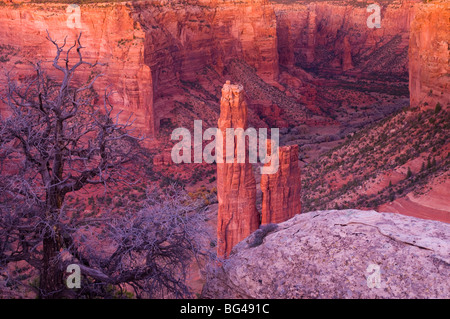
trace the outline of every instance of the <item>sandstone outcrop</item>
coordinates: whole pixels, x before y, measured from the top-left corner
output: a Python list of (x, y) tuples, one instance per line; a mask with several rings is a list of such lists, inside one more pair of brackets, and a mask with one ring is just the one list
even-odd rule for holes
[[(283, 146), (278, 148), (279, 168), (275, 174), (263, 174), (261, 177), (262, 203), (261, 224), (280, 223), (285, 221), (291, 218), (295, 215), (301, 213), (301, 187), (300, 170), (298, 162), (299, 148), (297, 144), (290, 146)], [(264, 165), (270, 165), (268, 163)]]
[(426, 103), (434, 108), (438, 102), (444, 107), (448, 107), (450, 103), (450, 78), (449, 53), (450, 37), (449, 33), (450, 27), (450, 3), (447, 1), (434, 1), (429, 4), (424, 4), (419, 7), (411, 24), (411, 34), (409, 44), (409, 67), (410, 101), (411, 106), (422, 105)]
[(197, 83), (205, 70), (212, 70), (217, 74), (222, 75), (228, 64), (235, 59), (241, 60), (254, 68), (256, 73), (263, 79), (273, 81), (278, 77), (278, 56), (276, 36), (276, 18), (272, 7), (264, 0), (224, 1), (213, 0), (199, 1), (163, 1), (137, 2), (132, 4), (136, 19), (145, 29), (145, 62), (152, 71), (152, 78), (156, 119), (155, 124), (158, 129), (160, 119), (170, 116), (170, 112), (175, 109), (177, 100), (183, 102), (184, 92), (181, 88), (181, 83)]
[[(70, 14), (66, 12), (69, 4), (45, 3), (45, 6), (41, 4), (23, 4), (16, 6), (2, 6), (0, 13), (0, 37), (2, 44), (0, 50), (0, 64), (20, 75), (30, 74), (34, 70), (27, 62), (52, 61), (55, 55), (56, 49), (46, 38), (48, 30), (52, 38), (62, 45), (65, 37), (67, 42), (65, 51), (72, 45), (81, 32), (81, 39), (83, 60), (92, 63), (98, 62), (103, 64), (94, 70), (86, 67), (81, 69), (74, 81), (80, 83), (91, 80), (100, 72), (105, 75), (97, 79), (94, 88), (99, 95), (98, 104), (103, 105), (103, 98), (104, 89), (108, 87), (116, 92), (110, 98), (117, 111), (122, 111), (121, 120), (127, 120), (131, 115), (135, 120), (135, 127), (147, 135), (154, 135), (153, 124), (154, 123), (151, 69), (144, 63), (144, 32), (138, 23), (133, 20), (129, 7), (121, 3), (88, 5), (81, 6), (81, 12), (80, 23), (75, 25), (67, 24)], [(59, 77), (59, 71), (55, 71), (48, 62), (42, 65), (49, 70), (49, 75), (53, 77)], [(3, 72), (0, 76), (0, 84), (5, 84)], [(76, 52), (70, 57), (75, 61), (77, 57)]]
[[(395, 214), (370, 211), (347, 210), (333, 211), (318, 211), (297, 215), (268, 232), (259, 246), (252, 245), (254, 234), (236, 246), (227, 260), (223, 264), (223, 268), (217, 268), (204, 287), (202, 297), (207, 298), (439, 298), (446, 299), (450, 298), (450, 287), (447, 282), (450, 275), (450, 226), (444, 223)], [(379, 275), (379, 286), (373, 280), (377, 275), (377, 271)]]
[[(69, 4), (51, 3), (40, 4), (24, 3), (16, 6), (1, 0), (2, 8), (0, 15), (0, 40), (8, 45), (0, 47), (0, 62), (23, 72), (28, 68), (26, 62), (38, 59), (47, 60), (53, 57), (54, 51), (51, 44), (45, 39), (47, 31), (61, 42), (67, 35), (67, 42), (72, 44), (79, 31), (83, 33), (82, 41), (86, 62), (103, 62), (105, 66), (99, 70), (106, 75), (97, 81), (95, 89), (100, 95), (108, 84), (117, 92), (112, 101), (122, 112), (124, 120), (133, 112), (136, 118), (135, 124), (149, 136), (157, 136), (161, 119), (165, 119), (176, 107), (178, 102), (185, 103), (185, 93), (181, 88), (181, 83), (195, 83), (205, 68), (211, 68), (220, 75), (232, 59), (242, 60), (252, 67), (261, 78), (272, 81), (278, 77), (278, 57), (276, 37), (276, 19), (272, 6), (266, 5), (266, 0), (224, 1), (148, 1), (113, 3), (100, 3), (80, 5), (81, 15), (81, 27), (69, 27), (67, 23), (70, 14), (66, 12)], [(92, 75), (88, 69), (82, 79), (88, 79)]]
[(369, 78), (376, 76), (396, 80), (401, 79), (407, 82), (408, 76), (408, 43), (410, 31), (410, 23), (417, 1), (400, 1), (382, 6), (381, 13), (381, 28), (370, 29), (367, 25), (367, 18), (371, 15), (367, 11), (367, 5), (352, 2), (314, 1), (298, 1), (294, 3), (285, 4), (281, 3), (274, 4), (274, 8), (277, 19), (277, 30), (279, 57), (280, 65), (288, 67), (299, 66), (304, 69), (323, 74), (349, 74)]
[[(217, 244), (218, 250), (218, 256), (226, 258), (234, 246), (249, 235), (259, 227), (259, 214), (256, 208), (256, 184), (252, 166), (249, 162), (246, 155), (246, 163), (237, 163), (236, 148), (235, 144), (233, 163), (217, 163), (217, 185), (218, 207), (218, 219), (217, 232), (218, 240)], [(226, 137), (225, 132), (227, 128), (241, 128), (245, 130), (247, 127), (247, 105), (242, 85), (232, 85), (228, 80), (222, 89), (222, 97), (220, 103), (220, 117), (218, 121), (218, 128), (221, 130), (224, 137), (223, 151), (224, 157), (226, 154)]]
[[(218, 94), (215, 86), (219, 87), (232, 62), (240, 61), (252, 68), (254, 73), (266, 82), (278, 85), (279, 65), (292, 69), (296, 66), (319, 73), (346, 74), (359, 77), (400, 79), (407, 82), (409, 27), (417, 1), (404, 1), (391, 4), (382, 9), (382, 29), (369, 29), (366, 24), (368, 13), (365, 7), (353, 2), (300, 2), (283, 4), (262, 0), (228, 1), (207, 0), (171, 1), (162, 0), (115, 3), (100, 3), (81, 5), (81, 28), (68, 28), (67, 4), (51, 3), (40, 4), (24, 3), (18, 6), (4, 5), (0, 14), (0, 40), (9, 45), (1, 48), (0, 61), (21, 71), (27, 68), (26, 61), (37, 58), (50, 58), (53, 52), (50, 44), (45, 40), (46, 30), (59, 39), (67, 35), (69, 43), (82, 30), (87, 61), (106, 63), (102, 71), (106, 75), (99, 80), (95, 88), (99, 94), (109, 83), (116, 91), (113, 101), (126, 119), (132, 111), (136, 117), (136, 124), (149, 136), (157, 136), (161, 121), (174, 117), (173, 112), (188, 99), (185, 86), (201, 83), (208, 91), (208, 96)], [(285, 114), (280, 118), (272, 118), (278, 114), (262, 114), (281, 128), (291, 125), (301, 118), (303, 122), (312, 125), (329, 122), (304, 117), (300, 106), (267, 99), (268, 105), (278, 105)], [(300, 101), (316, 114), (320, 113), (316, 106), (320, 102), (312, 98)], [(217, 118), (217, 109), (204, 111), (205, 118)], [(304, 88), (301, 94), (303, 99), (315, 90), (313, 86)], [(203, 76), (207, 71), (215, 74), (217, 83)], [(432, 94), (440, 94), (443, 90), (437, 87)], [(87, 70), (84, 78), (92, 76)], [(301, 80), (310, 81), (302, 75)], [(301, 74), (298, 68), (294, 73)]]
[[(248, 151), (248, 141), (246, 141), (246, 163), (237, 163), (237, 143), (234, 147), (234, 163), (225, 163), (226, 149), (226, 128), (240, 128), (244, 130), (248, 128), (247, 111), (247, 105), (242, 85), (232, 85), (228, 80), (222, 88), (222, 97), (220, 103), (220, 117), (218, 121), (218, 127), (224, 136), (223, 153), (223, 163), (217, 162), (218, 223), (217, 227), (218, 241), (218, 257), (227, 258), (234, 246), (252, 233), (257, 230), (260, 224), (274, 224), (286, 221), (301, 212), (300, 189), (301, 191), (300, 172), (298, 161), (298, 155), (299, 149), (298, 145), (280, 147), (273, 151), (278, 153), (279, 168), (275, 174), (262, 174), (261, 179), (261, 187), (263, 194), (261, 219), (256, 207), (256, 184), (252, 166), (249, 162)], [(272, 150), (268, 139), (268, 149)], [(271, 162), (264, 164), (270, 166)]]

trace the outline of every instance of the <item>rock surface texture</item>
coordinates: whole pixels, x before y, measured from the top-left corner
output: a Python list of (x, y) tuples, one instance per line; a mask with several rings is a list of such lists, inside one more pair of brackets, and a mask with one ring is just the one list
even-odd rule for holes
[(301, 185), (300, 170), (298, 162), (298, 157), (299, 149), (297, 144), (290, 146), (283, 146), (278, 148), (279, 166), (277, 173), (273, 174), (263, 174), (261, 177), (261, 188), (263, 195), (262, 202), (261, 224), (278, 223), (283, 222), (291, 218), (295, 215), (300, 213), (301, 209)]
[[(216, 269), (210, 280), (204, 285), (203, 298), (446, 298), (450, 298), (450, 287), (448, 280), (450, 273), (450, 225), (444, 223), (395, 214), (370, 211), (349, 210), (312, 212), (298, 215), (287, 221), (278, 225), (278, 228), (268, 233), (260, 246), (251, 245), (257, 232), (237, 245), (222, 268)], [(371, 268), (380, 270), (380, 288), (369, 288), (367, 279), (375, 275)]]
[[(198, 82), (199, 74), (208, 69), (221, 74), (231, 60), (236, 59), (244, 61), (254, 68), (260, 77), (269, 81), (275, 80), (279, 74), (276, 35), (276, 20), (273, 8), (266, 4), (266, 0), (224, 1), (213, 0), (202, 1), (190, 0), (96, 3), (80, 5), (80, 25), (70, 26), (67, 22), (71, 14), (66, 11), (71, 5), (57, 2), (44, 4), (24, 3), (16, 6), (4, 0), (0, 0), (0, 40), (7, 44), (0, 46), (0, 65), (5, 64), (9, 70), (14, 65), (21, 73), (29, 69), (27, 61), (52, 59), (54, 55), (52, 44), (46, 40), (46, 29), (60, 44), (67, 35), (67, 43), (71, 45), (81, 31), (86, 62), (102, 62), (105, 66), (99, 70), (106, 75), (98, 80), (94, 88), (100, 95), (106, 86), (111, 85), (116, 92), (112, 102), (122, 110), (124, 120), (133, 112), (136, 118), (136, 124), (150, 137), (158, 134), (161, 120), (177, 106), (176, 101), (185, 102), (184, 92), (180, 87), (182, 83)], [(83, 79), (93, 76), (88, 69)]]
[[(369, 15), (365, 6), (349, 2), (306, 2), (282, 3), (264, 0), (225, 1), (209, 0), (144, 1), (116, 3), (101, 3), (80, 5), (81, 15), (81, 27), (70, 28), (67, 23), (70, 13), (66, 12), (69, 4), (51, 3), (22, 3), (16, 6), (4, 0), (0, 0), (0, 38), (4, 44), (0, 48), (0, 61), (8, 70), (12, 67), (21, 72), (28, 69), (27, 61), (37, 57), (43, 60), (51, 58), (54, 53), (52, 46), (45, 38), (47, 29), (60, 42), (67, 35), (70, 45), (79, 32), (83, 32), (83, 41), (86, 62), (103, 62), (106, 66), (100, 70), (106, 76), (99, 79), (95, 89), (100, 95), (106, 86), (111, 84), (116, 92), (112, 102), (122, 111), (124, 120), (132, 113), (136, 116), (136, 124), (149, 136), (157, 136), (164, 121), (174, 117), (173, 111), (188, 99), (182, 87), (202, 82), (218, 98), (219, 91), (208, 87), (212, 81), (204, 74), (214, 74), (218, 78), (230, 71), (230, 66), (237, 61), (252, 68), (257, 76), (268, 83), (276, 84), (280, 79), (280, 67), (292, 69), (297, 66), (314, 73), (335, 75), (342, 74), (374, 80), (407, 81), (409, 67), (412, 105), (421, 100), (421, 96), (429, 93), (448, 100), (448, 52), (446, 48), (448, 24), (448, 2), (434, 1), (429, 4), (421, 4), (419, 0), (393, 2), (382, 8), (381, 29), (368, 29), (366, 22)], [(264, 115), (281, 127), (287, 126), (286, 119), (306, 121), (303, 112), (294, 105), (279, 103), (280, 110), (288, 113), (282, 120), (277, 113)], [(318, 113), (314, 88), (307, 87), (297, 99)], [(216, 112), (203, 107), (204, 120), (217, 116)], [(302, 80), (308, 80), (304, 74), (298, 68), (297, 73)], [(307, 119), (310, 124), (323, 123), (317, 119)], [(90, 70), (86, 70), (84, 78), (92, 77)], [(221, 78), (214, 86), (223, 83)], [(251, 86), (246, 84), (248, 94)], [(275, 101), (264, 101), (271, 105)]]
[[(259, 214), (256, 208), (256, 184), (252, 166), (248, 161), (248, 155), (245, 163), (237, 163), (234, 155), (234, 163), (217, 163), (217, 185), (218, 207), (218, 224), (217, 228), (218, 240), (218, 256), (226, 258), (234, 246), (249, 235), (259, 227)], [(245, 130), (247, 127), (247, 104), (245, 100), (245, 94), (241, 85), (232, 85), (229, 81), (222, 87), (222, 97), (220, 103), (220, 117), (218, 121), (218, 128), (221, 130), (224, 137), (223, 151), (224, 157), (226, 154), (226, 141), (225, 134), (227, 128), (241, 128)], [(236, 144), (234, 153), (236, 154)]]

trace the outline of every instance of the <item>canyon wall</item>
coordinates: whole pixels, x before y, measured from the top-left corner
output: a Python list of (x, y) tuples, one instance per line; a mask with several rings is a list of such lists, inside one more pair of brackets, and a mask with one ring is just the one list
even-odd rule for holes
[(410, 100), (411, 106), (424, 105), (425, 103), (434, 108), (438, 101), (444, 107), (448, 107), (450, 103), (450, 68), (449, 64), (450, 52), (450, 3), (447, 1), (434, 1), (431, 3), (420, 6), (411, 25), (411, 35), (409, 45), (409, 51), (410, 61), (409, 68)]
[[(266, 0), (247, 0), (245, 1), (163, 1), (137, 2), (133, 4), (133, 9), (136, 13), (136, 18), (145, 29), (145, 62), (152, 71), (155, 113), (159, 118), (163, 118), (176, 107), (176, 101), (184, 101), (182, 89), (180, 83), (197, 83), (207, 70), (204, 68), (210, 68), (220, 76), (231, 60), (236, 59), (242, 60), (255, 69), (256, 73), (262, 78), (268, 81), (274, 81), (278, 75), (278, 54), (276, 46), (276, 18), (272, 7), (266, 4)], [(155, 126), (159, 125), (158, 118)]]
[[(81, 5), (81, 27), (68, 28), (67, 21), (70, 14), (65, 11), (70, 5), (54, 3), (6, 5), (4, 1), (0, 2), (2, 9), (0, 13), (0, 39), (9, 45), (0, 47), (1, 61), (10, 66), (15, 65), (22, 73), (26, 68), (24, 61), (38, 59), (48, 60), (53, 57), (54, 51), (51, 44), (45, 38), (48, 29), (52, 37), (61, 41), (67, 36), (68, 43), (72, 43), (79, 32), (83, 33), (82, 41), (85, 61), (105, 63), (102, 69), (106, 76), (98, 81), (95, 88), (98, 93), (110, 83), (117, 92), (113, 101), (124, 113), (124, 118), (132, 111), (137, 117), (136, 124), (152, 137), (157, 135), (161, 119), (176, 107), (176, 102), (186, 100), (180, 83), (195, 83), (207, 67), (212, 69), (220, 77), (229, 62), (236, 58), (246, 62), (263, 80), (274, 81), (278, 75), (278, 54), (276, 46), (276, 18), (272, 7), (263, 0), (229, 1), (170, 1), (163, 0), (115, 3), (98, 3)], [(91, 70), (87, 70), (83, 78), (89, 78)], [(6, 54), (18, 58), (2, 57)]]
[[(130, 13), (130, 9), (124, 4), (99, 4), (82, 6), (80, 25), (70, 26), (67, 22), (70, 14), (66, 12), (68, 4), (22, 4), (14, 6), (7, 6), (3, 5), (0, 11), (0, 37), (2, 44), (0, 48), (0, 63), (6, 69), (22, 75), (32, 71), (31, 67), (28, 62), (34, 62), (38, 60), (50, 62), (55, 57), (56, 49), (46, 38), (47, 33), (61, 45), (66, 37), (67, 42), (66, 49), (72, 45), (81, 31), (81, 42), (84, 48), (82, 51), (84, 60), (92, 63), (99, 62), (104, 64), (94, 70), (85, 67), (81, 68), (78, 77), (73, 80), (80, 83), (90, 80), (98, 73), (105, 74), (95, 82), (94, 88), (100, 96), (98, 103), (102, 103), (101, 97), (105, 88), (109, 86), (117, 93), (111, 96), (111, 100), (116, 109), (122, 111), (121, 119), (126, 120), (131, 114), (134, 119), (137, 128), (148, 135), (154, 135), (154, 126), (153, 99), (151, 70), (144, 62), (144, 42), (145, 34), (139, 24), (134, 21)], [(55, 77), (59, 76), (49, 63), (42, 64), (49, 72), (50, 76)], [(4, 85), (5, 77), (1, 74), (0, 82)], [(75, 52), (72, 57), (74, 61), (77, 57)]]
[(408, 45), (411, 19), (416, 1), (381, 2), (381, 28), (369, 28), (366, 21), (372, 12), (367, 12), (368, 3), (357, 3), (348, 1), (300, 2), (299, 3), (275, 4), (274, 8), (277, 18), (277, 31), (279, 58), (280, 64), (287, 67), (297, 66), (315, 73), (328, 74), (345, 74), (359, 77), (383, 80), (387, 79), (408, 81)]
[[(7, 4), (3, 0), (0, 15), (0, 39), (5, 43), (0, 49), (0, 63), (8, 68), (14, 67), (21, 72), (27, 68), (26, 60), (51, 58), (54, 52), (52, 46), (45, 38), (47, 30), (60, 41), (67, 35), (70, 43), (81, 30), (86, 60), (108, 64), (100, 70), (106, 75), (95, 86), (98, 93), (109, 84), (117, 91), (113, 101), (123, 112), (124, 119), (132, 112), (137, 116), (136, 124), (150, 136), (157, 136), (160, 124), (181, 103), (185, 103), (191, 92), (187, 92), (186, 85), (194, 86), (201, 82), (204, 87), (211, 83), (206, 95), (220, 98), (220, 87), (233, 61), (240, 61), (252, 68), (251, 72), (266, 82), (284, 90), (279, 84), (279, 66), (289, 71), (299, 67), (311, 72), (326, 75), (346, 75), (358, 78), (406, 83), (408, 79), (408, 44), (410, 44), (410, 72), (411, 99), (414, 105), (419, 99), (418, 94), (434, 94), (448, 97), (446, 91), (448, 50), (445, 50), (447, 21), (443, 15), (448, 14), (448, 5), (444, 2), (418, 4), (418, 0), (389, 2), (381, 1), (381, 28), (369, 29), (366, 23), (369, 13), (365, 2), (335, 1), (278, 3), (281, 1), (254, 0), (236, 1), (201, 0), (177, 1), (157, 0), (116, 3), (97, 3), (81, 5), (81, 28), (67, 27), (67, 4), (50, 3), (40, 4)], [(302, 107), (280, 101), (281, 110), (291, 117), (302, 111)], [(310, 76), (299, 69), (295, 74), (301, 81), (312, 82)], [(419, 7), (428, 7), (436, 9), (421, 9), (418, 18), (414, 23), (415, 10)], [(206, 113), (208, 117), (217, 115), (217, 109)], [(302, 96), (306, 96), (315, 90), (308, 87)], [(435, 38), (428, 30), (441, 30)], [(429, 84), (436, 73), (441, 80)], [(85, 70), (84, 79), (92, 76), (90, 70)], [(214, 73), (216, 82), (204, 75)], [(311, 109), (318, 110), (317, 105), (309, 105)], [(431, 56), (429, 50), (437, 51)], [(299, 97), (300, 104), (305, 102)]]

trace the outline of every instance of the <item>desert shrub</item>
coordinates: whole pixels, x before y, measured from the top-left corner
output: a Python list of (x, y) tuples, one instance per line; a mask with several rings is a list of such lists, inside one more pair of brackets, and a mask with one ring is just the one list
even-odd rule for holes
[(440, 103), (438, 102), (435, 107), (435, 114), (439, 113), (441, 111), (442, 107)]

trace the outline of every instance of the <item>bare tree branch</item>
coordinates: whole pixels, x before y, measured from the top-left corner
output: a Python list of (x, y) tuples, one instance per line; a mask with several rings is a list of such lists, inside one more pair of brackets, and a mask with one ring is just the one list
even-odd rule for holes
[[(48, 40), (55, 46), (55, 57), (50, 63), (60, 78), (54, 79), (39, 62), (34, 65), (33, 75), (18, 81), (12, 72), (7, 74), (8, 85), (0, 98), (10, 112), (0, 116), (0, 275), (12, 278), (8, 265), (23, 261), (39, 272), (40, 280), (38, 291), (41, 298), (55, 298), (65, 293), (64, 268), (68, 262), (81, 264), (86, 279), (84, 288), (76, 294), (107, 296), (112, 293), (109, 284), (122, 292), (131, 286), (137, 295), (150, 297), (161, 296), (177, 297), (189, 295), (189, 290), (185, 282), (189, 265), (198, 256), (202, 246), (198, 239), (203, 224), (199, 206), (174, 187), (161, 194), (152, 189), (144, 209), (121, 216), (87, 218), (70, 216), (67, 195), (91, 186), (106, 187), (112, 183), (133, 183), (132, 177), (134, 173), (129, 171), (139, 154), (141, 137), (136, 135), (132, 117), (120, 122), (121, 112), (116, 112), (110, 101), (113, 91), (108, 88), (104, 90), (102, 107), (98, 105), (94, 88), (96, 81), (103, 74), (99, 73), (84, 85), (78, 86), (73, 84), (82, 65), (93, 69), (101, 64), (83, 61), (81, 33), (72, 46), (65, 50), (67, 38), (61, 45), (47, 33)], [(75, 51), (77, 57), (74, 64), (69, 63)]]

